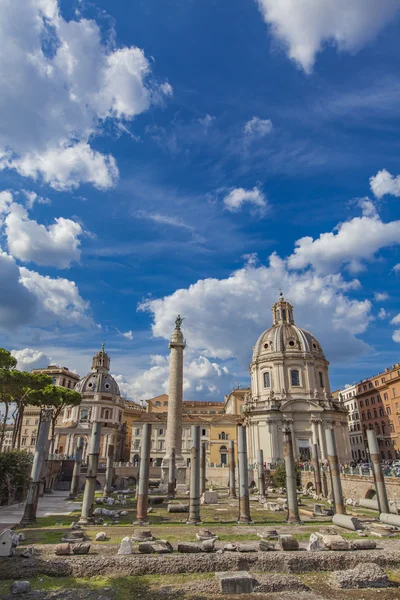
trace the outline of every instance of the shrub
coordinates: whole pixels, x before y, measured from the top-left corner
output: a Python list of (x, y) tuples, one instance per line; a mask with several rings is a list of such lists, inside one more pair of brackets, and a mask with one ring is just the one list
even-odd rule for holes
[[(275, 487), (279, 488), (284, 487), (286, 488), (286, 475), (285, 464), (283, 463), (278, 466), (275, 471), (272, 477)], [(296, 483), (296, 487), (301, 489), (301, 471), (298, 465), (296, 463), (295, 469)]]
[(22, 501), (25, 499), (30, 480), (30, 475), (33, 459), (33, 455), (26, 451), (16, 450), (12, 450), (6, 452), (0, 453), (0, 505), (7, 504), (9, 505), (16, 501)]

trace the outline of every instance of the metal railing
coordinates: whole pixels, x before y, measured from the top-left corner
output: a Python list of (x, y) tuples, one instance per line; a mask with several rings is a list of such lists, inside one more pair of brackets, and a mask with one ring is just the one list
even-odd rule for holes
[[(350, 467), (340, 466), (340, 473), (343, 475), (352, 475), (366, 477), (373, 477), (372, 465), (362, 465), (364, 466)], [(389, 467), (383, 467), (383, 471), (384, 477), (393, 478), (400, 478), (400, 467), (393, 467), (395, 468)], [(315, 470), (311, 464), (300, 464), (299, 467), (301, 471), (308, 472), (312, 472)], [(323, 472), (329, 472), (329, 467), (325, 464), (321, 464), (320, 467)]]

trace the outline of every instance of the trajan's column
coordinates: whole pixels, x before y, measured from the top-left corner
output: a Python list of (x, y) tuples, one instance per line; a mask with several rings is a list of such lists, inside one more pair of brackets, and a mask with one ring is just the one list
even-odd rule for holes
[(169, 344), (170, 351), (170, 366), (169, 389), (166, 440), (166, 453), (162, 463), (162, 480), (163, 484), (168, 484), (168, 472), (171, 454), (173, 450), (175, 451), (176, 463), (176, 481), (180, 484), (185, 484), (186, 480), (186, 465), (182, 455), (182, 420), (183, 398), (183, 353), (186, 345), (181, 328), (183, 320), (179, 314), (174, 324), (176, 325)]

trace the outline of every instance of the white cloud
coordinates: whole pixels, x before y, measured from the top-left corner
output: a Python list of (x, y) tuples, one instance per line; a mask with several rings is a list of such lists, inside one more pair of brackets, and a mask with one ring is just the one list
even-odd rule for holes
[(132, 341), (133, 339), (133, 332), (130, 330), (126, 332), (120, 332), (121, 336), (122, 336)]
[(20, 281), (25, 288), (31, 293), (37, 304), (37, 310), (33, 324), (40, 325), (60, 324), (66, 326), (80, 325), (84, 327), (88, 326), (92, 324), (92, 320), (89, 314), (89, 303), (81, 298), (78, 288), (74, 281), (59, 277), (54, 279), (48, 276), (44, 276), (20, 266)]
[(370, 186), (372, 191), (377, 198), (381, 198), (387, 194), (392, 195), (398, 197), (400, 196), (400, 176), (394, 176), (389, 173), (386, 169), (383, 169), (374, 176), (370, 178)]
[(33, 322), (39, 309), (37, 299), (35, 294), (30, 292), (24, 284), (20, 280), (20, 270), (12, 257), (0, 250), (0, 327), (4, 329), (12, 329), (21, 325)]
[(399, 343), (400, 343), (400, 330), (395, 330), (393, 333), (392, 338), (394, 342)]
[[(185, 360), (183, 387), (184, 399), (197, 399), (201, 392), (201, 397), (216, 400), (222, 398), (224, 393), (233, 385), (233, 379), (226, 366), (221, 366), (204, 356), (195, 356), (189, 351), (185, 351)], [(115, 376), (122, 394), (127, 397), (137, 401), (150, 398), (163, 393), (168, 393), (169, 379), (169, 361), (167, 356), (154, 355), (150, 357), (151, 365), (149, 369), (128, 379), (120, 375)]]
[(6, 190), (0, 192), (0, 217), (8, 213), (10, 209), (10, 207), (13, 201), (13, 197), (10, 191)]
[(44, 368), (51, 364), (51, 359), (46, 354), (41, 351), (29, 348), (25, 348), (21, 350), (12, 350), (11, 353), (18, 361), (17, 368), (22, 371), (30, 371), (34, 369)]
[(388, 300), (389, 296), (386, 292), (375, 292), (374, 295), (374, 300), (378, 302), (384, 301)]
[(256, 186), (252, 189), (247, 190), (243, 188), (237, 188), (233, 189), (225, 196), (224, 201), (225, 207), (231, 212), (237, 212), (242, 208), (244, 204), (250, 204), (258, 208), (261, 212), (265, 212), (267, 205), (267, 200), (263, 192)]
[(395, 265), (394, 266), (392, 269), (396, 274), (399, 273), (400, 273), (400, 263), (399, 263)]
[(153, 314), (153, 335), (169, 340), (176, 314), (184, 315), (184, 332), (189, 349), (198, 354), (221, 361), (237, 358), (242, 368), (247, 368), (250, 361), (252, 347), (263, 330), (271, 326), (270, 307), (277, 300), (280, 288), (284, 289), (285, 296), (294, 304), (296, 323), (310, 329), (321, 343), (329, 359), (340, 360), (366, 351), (366, 345), (355, 336), (365, 331), (371, 318), (371, 303), (367, 300), (355, 300), (348, 297), (345, 292), (358, 288), (358, 282), (345, 282), (340, 275), (321, 276), (310, 270), (301, 273), (288, 271), (286, 262), (273, 253), (268, 266), (247, 264), (227, 278), (220, 280), (211, 278), (199, 281), (186, 289), (179, 289), (171, 295), (160, 299), (144, 301), (140, 308)]
[(400, 324), (400, 313), (398, 314), (389, 322), (393, 325), (395, 325)]
[(258, 117), (254, 117), (247, 122), (244, 127), (244, 132), (247, 137), (257, 137), (261, 138), (269, 134), (272, 130), (272, 124), (271, 120), (267, 119), (262, 119)]
[(363, 213), (362, 217), (356, 217), (340, 224), (336, 227), (334, 232), (322, 233), (318, 239), (314, 240), (311, 236), (304, 237), (296, 241), (296, 247), (294, 253), (288, 259), (289, 268), (302, 269), (311, 266), (318, 272), (325, 273), (338, 271), (343, 264), (351, 272), (356, 272), (364, 268), (363, 261), (372, 260), (380, 249), (392, 246), (400, 243), (400, 221), (394, 221), (387, 223), (382, 222), (372, 202), (365, 198), (360, 203)]
[(9, 83), (3, 86), (0, 101), (0, 168), (16, 169), (24, 177), (40, 178), (53, 187), (61, 190), (75, 188), (82, 182), (89, 183), (103, 190), (115, 184), (119, 173), (114, 158), (94, 150), (90, 144), (91, 140), (102, 131), (105, 120), (120, 127), (148, 109), (153, 101), (172, 94), (172, 87), (165, 83), (158, 86), (150, 80), (150, 64), (143, 51), (135, 46), (116, 48), (114, 31), (106, 38), (95, 20), (81, 18), (65, 20), (59, 11), (57, 0), (22, 0), (18, 3), (4, 0), (0, 16), (0, 80)]
[(387, 318), (388, 315), (385, 309), (383, 308), (379, 309), (378, 318), (382, 320), (386, 318)]
[(26, 198), (26, 205), (29, 210), (30, 210), (34, 207), (35, 202), (39, 204), (45, 204), (49, 205), (51, 204), (51, 200), (40, 196), (36, 193), (32, 191), (26, 190), (22, 190), (22, 191)]
[(9, 251), (11, 255), (24, 262), (34, 262), (39, 265), (46, 266), (54, 266), (60, 268), (68, 268), (72, 262), (79, 261), (81, 252), (79, 236), (84, 233), (81, 225), (72, 220), (60, 217), (55, 219), (55, 223), (47, 227), (29, 219), (26, 209), (21, 205), (14, 203), (9, 207), (9, 213), (5, 220), (5, 231)]
[(323, 50), (324, 45), (335, 45), (339, 51), (355, 52), (372, 40), (396, 15), (400, 10), (400, 3), (396, 0), (320, 0), (256, 0), (261, 12), (273, 35), (283, 43), (289, 56), (293, 60), (308, 73), (312, 71), (317, 53)]
[(146, 219), (157, 223), (171, 226), (185, 229), (193, 231), (193, 227), (185, 223), (179, 218), (158, 213), (140, 210), (135, 213), (137, 217), (142, 219)]

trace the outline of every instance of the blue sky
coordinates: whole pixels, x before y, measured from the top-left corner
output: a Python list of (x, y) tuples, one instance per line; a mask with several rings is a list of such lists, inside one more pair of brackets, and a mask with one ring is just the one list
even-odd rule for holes
[(186, 353), (185, 396), (192, 399), (221, 399), (237, 382), (247, 386), (251, 350), (259, 334), (271, 324), (271, 306), (281, 289), (294, 306), (296, 322), (316, 334), (331, 362), (331, 387), (336, 389), (398, 362), (400, 337), (399, 294), (400, 263), (399, 58), (400, 5), (396, 0), (335, 0), (281, 0), (202, 0), (60, 2), (53, 0), (23, 0), (24, 10), (5, 0), (0, 19), (0, 79), (3, 89), (0, 106), (0, 344), (15, 351), (21, 368), (44, 366), (51, 360), (85, 374), (95, 351), (104, 339), (123, 393), (136, 400), (168, 391), (168, 340), (178, 311), (185, 317)]

